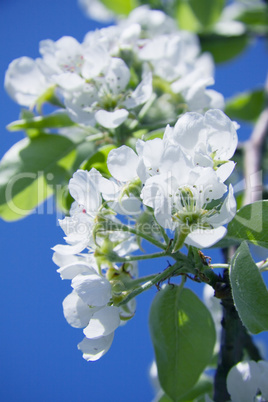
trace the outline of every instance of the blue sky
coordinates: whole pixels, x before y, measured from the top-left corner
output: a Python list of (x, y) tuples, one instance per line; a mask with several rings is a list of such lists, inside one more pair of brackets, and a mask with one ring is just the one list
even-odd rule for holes
[[(116, 331), (113, 344), (109, 352), (99, 361), (92, 363), (85, 362), (75, 345), (83, 339), (82, 331), (74, 329), (67, 324), (63, 316), (61, 302), (71, 290), (69, 281), (61, 280), (51, 259), (52, 255), (51, 247), (62, 242), (63, 233), (57, 225), (57, 218), (55, 214), (48, 214), (45, 205), (43, 214), (34, 214), (23, 220), (12, 223), (0, 221), (1, 245), (1, 292), (0, 379), (0, 400), (4, 402), (91, 401), (150, 401), (153, 397), (153, 392), (148, 379), (148, 369), (153, 358), (153, 353), (148, 330), (148, 314), (151, 301), (156, 292), (155, 288), (137, 298), (137, 315), (125, 326)], [(0, 0), (0, 26), (1, 44), (0, 75), (3, 83), (6, 68), (13, 59), (21, 56), (38, 57), (38, 41), (45, 39), (56, 40), (65, 35), (72, 35), (81, 42), (87, 31), (101, 25), (88, 20), (81, 12), (75, 0)], [(261, 42), (251, 46), (249, 50), (231, 63), (220, 66), (216, 71), (216, 84), (214, 88), (228, 97), (235, 93), (264, 84), (267, 71), (267, 55), (264, 44)], [(23, 136), (19, 133), (8, 133), (4, 127), (19, 116), (19, 107), (5, 93), (1, 84), (0, 108), (1, 134), (1, 156), (16, 142)], [(158, 271), (166, 267), (167, 261), (163, 261), (143, 264), (140, 270), (144, 275), (154, 270)], [(242, 127), (239, 133), (241, 140), (248, 136), (249, 130)], [(218, 262), (214, 253), (214, 262)]]

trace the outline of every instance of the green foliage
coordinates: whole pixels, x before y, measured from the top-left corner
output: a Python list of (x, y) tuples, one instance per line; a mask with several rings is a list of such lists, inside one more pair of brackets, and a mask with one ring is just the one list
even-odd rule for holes
[(236, 20), (241, 22), (245, 24), (249, 30), (254, 32), (258, 34), (267, 34), (268, 30), (268, 5), (266, 4), (260, 4), (256, 6), (248, 9), (245, 9), (241, 14), (236, 17)]
[(268, 200), (263, 200), (245, 206), (240, 209), (232, 221), (228, 225), (227, 239), (233, 238), (236, 241), (242, 242), (244, 240), (248, 241), (258, 246), (264, 247), (268, 248), (268, 240), (267, 236), (268, 230)]
[(251, 257), (249, 249), (245, 241), (243, 242), (238, 249), (232, 260), (230, 272), (230, 279), (232, 288), (232, 292), (235, 305), (241, 320), (250, 332), (254, 334), (257, 334), (268, 329), (268, 291), (263, 280), (258, 268)]
[(137, 1), (135, 0), (115, 0), (111, 1), (107, 0), (101, 0), (102, 3), (110, 10), (116, 14), (121, 15), (128, 15), (133, 9), (139, 5)]
[(166, 394), (174, 401), (178, 401), (193, 388), (205, 368), (211, 362), (216, 335), (213, 321), (209, 311), (196, 295), (190, 290), (174, 285), (170, 285), (159, 291), (154, 300), (151, 307), (149, 322), (151, 335), (154, 347), (160, 383)]
[(33, 133), (29, 136), (37, 135), (45, 129), (48, 128), (56, 128), (69, 127), (75, 125), (75, 124), (69, 117), (66, 113), (56, 113), (51, 115), (43, 116), (31, 117), (25, 118), (21, 120), (15, 121), (8, 125), (7, 128), (10, 131), (17, 131), (24, 130), (28, 133)]
[(245, 34), (238, 36), (225, 36), (217, 34), (202, 35), (201, 33), (200, 40), (203, 53), (204, 52), (210, 52), (214, 59), (215, 63), (220, 63), (225, 62), (239, 55), (245, 49), (249, 42), (249, 37)]
[(39, 114), (40, 113), (41, 114), (43, 104), (45, 103), (49, 103), (60, 107), (64, 107), (64, 105), (63, 105), (55, 94), (55, 90), (56, 86), (54, 85), (50, 87), (37, 99), (36, 104), (36, 108)]
[(26, 138), (14, 145), (4, 156), (0, 164), (0, 216), (4, 219), (9, 221), (19, 219), (30, 213), (33, 209), (47, 198), (53, 192), (48, 184), (56, 179), (59, 184), (66, 174), (66, 169), (73, 161), (75, 156), (73, 152), (76, 146), (72, 141), (62, 136), (54, 135), (39, 134), (39, 136), (30, 140)]
[(176, 14), (177, 16), (178, 23), (181, 29), (185, 29), (195, 31), (195, 32), (207, 30), (213, 26), (215, 22), (217, 22), (220, 16), (224, 6), (225, 0), (203, 0), (202, 2), (199, 0), (177, 0), (176, 4), (177, 10)]
[(107, 158), (109, 153), (112, 149), (117, 148), (113, 145), (106, 145), (102, 147), (95, 153), (82, 165), (82, 169), (90, 171), (89, 170), (93, 168), (94, 168), (98, 170), (101, 173), (106, 176), (110, 176), (110, 173), (107, 166)]
[(263, 89), (251, 91), (249, 92), (245, 92), (235, 96), (228, 100), (225, 107), (225, 112), (230, 118), (235, 120), (254, 121), (258, 118), (264, 107), (265, 103), (265, 93)]
[(175, 17), (177, 21), (180, 28), (183, 29), (193, 32), (197, 32), (201, 30), (201, 25), (190, 6), (187, 2), (182, 1), (178, 1), (177, 4), (175, 13)]

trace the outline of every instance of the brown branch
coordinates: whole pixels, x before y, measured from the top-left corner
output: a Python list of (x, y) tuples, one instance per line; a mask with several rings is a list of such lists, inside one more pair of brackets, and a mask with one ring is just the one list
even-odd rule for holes
[[(263, 188), (262, 171), (262, 155), (264, 148), (266, 139), (268, 132), (268, 105), (260, 115), (249, 140), (244, 143), (244, 163), (245, 185), (245, 192), (244, 196), (243, 205), (246, 205), (262, 199)], [(268, 91), (268, 79), (265, 86), (266, 94)]]
[[(222, 298), (223, 315), (222, 324), (221, 345), (216, 373), (214, 381), (214, 402), (224, 402), (230, 400), (226, 385), (226, 380), (228, 373), (232, 366), (239, 362), (243, 357), (244, 352), (246, 350), (251, 359), (260, 360), (261, 356), (251, 337), (242, 323), (235, 308), (231, 292), (229, 281), (229, 274), (226, 269), (224, 278), (225, 282), (224, 287), (227, 296)], [(262, 171), (262, 156), (268, 130), (268, 105), (260, 115), (252, 132), (250, 139), (243, 144), (244, 158), (245, 191), (244, 195), (243, 206), (262, 199), (263, 188)], [(235, 251), (235, 247), (231, 247), (222, 251), (225, 253), (225, 260), (230, 260)], [(265, 86), (266, 91), (268, 94), (268, 79)], [(217, 293), (215, 289), (216, 298)]]

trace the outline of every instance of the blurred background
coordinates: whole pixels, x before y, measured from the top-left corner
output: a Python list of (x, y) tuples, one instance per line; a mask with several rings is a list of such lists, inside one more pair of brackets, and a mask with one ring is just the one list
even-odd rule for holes
[[(148, 371), (153, 359), (153, 351), (150, 340), (148, 325), (148, 317), (150, 304), (157, 290), (154, 288), (138, 297), (136, 316), (123, 327), (116, 330), (112, 346), (108, 353), (98, 361), (89, 363), (83, 360), (81, 353), (76, 346), (83, 338), (82, 330), (76, 330), (68, 325), (62, 313), (62, 301), (71, 290), (69, 281), (62, 281), (52, 261), (51, 247), (59, 243), (63, 243), (63, 233), (57, 223), (58, 215), (49, 201), (26, 219), (11, 223), (0, 221), (0, 327), (0, 400), (4, 402), (91, 401), (149, 401), (153, 399), (154, 393), (150, 383)], [(0, 0), (0, 27), (1, 47), (0, 70), (1, 79), (0, 114), (1, 129), (0, 148), (1, 157), (16, 142), (23, 137), (23, 133), (11, 133), (6, 130), (5, 126), (19, 117), (19, 106), (12, 101), (3, 89), (4, 75), (9, 63), (14, 59), (23, 56), (35, 58), (39, 56), (38, 49), (39, 40), (48, 39), (56, 40), (65, 35), (71, 35), (81, 42), (86, 33), (103, 25), (86, 18), (75, 0)], [(218, 65), (216, 69), (214, 89), (220, 92), (227, 98), (241, 91), (263, 86), (267, 72), (267, 51), (263, 39), (254, 42), (241, 54), (231, 61)], [(144, 275), (164, 269), (169, 263), (165, 260), (144, 263), (140, 265), (140, 273)], [(251, 127), (242, 124), (239, 133), (240, 140), (245, 140), (250, 135)], [(209, 253), (215, 263), (221, 261), (221, 255), (215, 250)], [(202, 298), (202, 286), (188, 283)], [(259, 335), (256, 339), (268, 344), (267, 335)]]

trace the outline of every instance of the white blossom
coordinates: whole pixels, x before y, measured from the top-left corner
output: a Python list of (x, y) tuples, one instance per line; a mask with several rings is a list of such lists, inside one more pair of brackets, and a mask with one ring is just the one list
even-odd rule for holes
[(79, 0), (78, 2), (81, 7), (87, 16), (98, 21), (103, 22), (108, 22), (114, 19), (114, 14), (109, 10), (98, 0)]
[(187, 154), (194, 158), (195, 162), (202, 166), (213, 166), (214, 162), (228, 161), (233, 155), (236, 149), (238, 141), (237, 133), (236, 131), (237, 125), (230, 120), (221, 110), (216, 109), (207, 111), (204, 116), (198, 113), (187, 113), (180, 117), (172, 130), (169, 126), (166, 130), (164, 136), (164, 140), (171, 144), (179, 146), (187, 152)]
[[(227, 197), (227, 202), (222, 206), (221, 199), (227, 189), (225, 185), (219, 180), (215, 171), (211, 168), (190, 168), (185, 159), (181, 158), (180, 163), (177, 163), (178, 170), (177, 177), (173, 175), (172, 169), (169, 173), (157, 175), (147, 180), (142, 192), (142, 196), (144, 204), (154, 209), (155, 216), (159, 224), (164, 228), (175, 230), (188, 234), (185, 240), (186, 244), (201, 248), (209, 247), (214, 244), (225, 235), (226, 230), (222, 225), (233, 218), (236, 210), (231, 208), (236, 203), (231, 189)], [(210, 208), (209, 203), (213, 200), (220, 200), (217, 208)], [(213, 222), (214, 217), (218, 218), (217, 222)]]
[(63, 310), (64, 316), (66, 320), (72, 327), (79, 328), (83, 328), (87, 326), (94, 313), (94, 312), (98, 311), (99, 307), (92, 307), (82, 301), (82, 300), (74, 290), (64, 299), (63, 304)]
[(23, 106), (33, 107), (37, 100), (51, 85), (37, 65), (36, 61), (28, 57), (22, 57), (12, 61), (9, 66), (6, 72), (4, 85), (7, 92), (12, 99), (19, 104)]
[(111, 289), (111, 285), (109, 281), (104, 277), (95, 272), (85, 273), (76, 275), (73, 279), (71, 285), (80, 298), (86, 303), (91, 306), (103, 306), (107, 304), (110, 300), (112, 296)]
[[(267, 400), (268, 392), (267, 378), (268, 376), (268, 366), (267, 362), (263, 361), (256, 362), (254, 361), (244, 361), (239, 363), (232, 367), (228, 374), (227, 379), (227, 389), (231, 397), (231, 402), (250, 402), (259, 401), (264, 402)], [(255, 399), (257, 394), (260, 390), (261, 395), (261, 399)]]
[(203, 290), (203, 299), (205, 304), (209, 310), (212, 316), (215, 325), (216, 333), (216, 342), (214, 348), (214, 352), (215, 354), (219, 352), (220, 348), (221, 331), (222, 327), (221, 325), (222, 317), (222, 308), (220, 299), (215, 297), (215, 292), (213, 288), (209, 285), (205, 283)]
[(111, 306), (105, 306), (93, 314), (93, 315), (86, 327), (83, 331), (86, 337), (90, 339), (93, 339), (101, 337), (106, 336), (114, 332), (116, 328), (120, 325), (120, 311), (119, 307)]
[(152, 93), (152, 78), (150, 73), (147, 73), (133, 92), (128, 86), (130, 78), (130, 70), (122, 59), (113, 57), (110, 60), (109, 64), (101, 77), (97, 77), (96, 79), (82, 85), (74, 91), (65, 94), (65, 103), (68, 112), (73, 120), (80, 124), (93, 125), (97, 122), (104, 127), (109, 128), (115, 128), (122, 124), (127, 118), (130, 110), (144, 104), (150, 97)]
[(128, 27), (133, 24), (136, 24), (140, 26), (142, 30), (142, 36), (145, 37), (150, 38), (164, 34), (171, 33), (177, 30), (176, 25), (173, 19), (168, 16), (163, 12), (159, 10), (151, 10), (148, 5), (143, 5), (136, 8), (130, 13), (126, 19), (119, 21), (119, 26), (122, 28)]
[(109, 349), (112, 343), (114, 335), (114, 333), (109, 334), (109, 335), (98, 338), (91, 339), (85, 338), (84, 337), (83, 341), (78, 344), (78, 348), (83, 354), (83, 358), (88, 361), (95, 361), (102, 357)]

